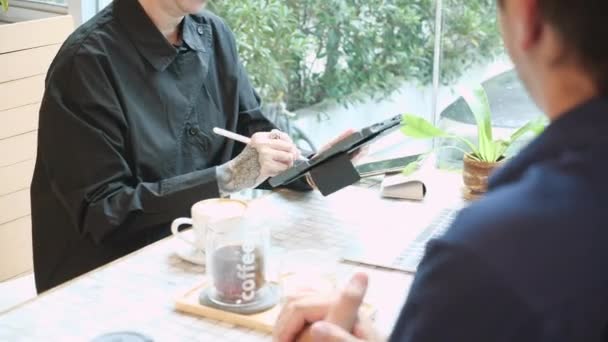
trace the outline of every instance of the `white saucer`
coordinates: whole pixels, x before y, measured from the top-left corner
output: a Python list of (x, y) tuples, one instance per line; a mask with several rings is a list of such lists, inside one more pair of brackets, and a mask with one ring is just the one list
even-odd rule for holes
[(205, 264), (205, 255), (204, 251), (199, 250), (192, 248), (187, 248), (181, 247), (183, 248), (178, 249), (175, 253), (177, 256), (186, 261), (194, 264), (204, 266)]

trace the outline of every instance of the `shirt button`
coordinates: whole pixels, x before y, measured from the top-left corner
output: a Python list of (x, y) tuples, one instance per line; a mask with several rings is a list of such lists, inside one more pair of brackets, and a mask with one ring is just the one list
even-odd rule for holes
[(192, 128), (189, 128), (188, 132), (190, 136), (195, 136), (197, 135), (199, 130), (195, 127), (190, 127)]
[(198, 26), (197, 28), (197, 32), (200, 36), (201, 35), (205, 32), (204, 31), (202, 26)]

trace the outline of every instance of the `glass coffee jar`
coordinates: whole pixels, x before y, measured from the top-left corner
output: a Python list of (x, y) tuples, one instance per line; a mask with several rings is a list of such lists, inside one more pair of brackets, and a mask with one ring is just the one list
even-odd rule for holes
[(231, 218), (208, 226), (206, 240), (206, 263), (209, 285), (203, 292), (200, 299), (202, 304), (224, 310), (241, 314), (252, 314), (270, 309), (279, 302), (279, 292), (276, 284), (269, 281), (268, 272), (268, 261), (270, 245), (270, 235), (268, 227), (263, 223), (245, 216)]

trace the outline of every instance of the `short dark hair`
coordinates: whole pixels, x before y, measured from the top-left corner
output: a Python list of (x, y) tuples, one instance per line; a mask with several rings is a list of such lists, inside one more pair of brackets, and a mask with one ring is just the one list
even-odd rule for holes
[[(608, 94), (608, 0), (537, 0), (541, 16), (554, 27), (574, 54), (578, 61), (594, 79), (602, 94)], [(499, 0), (501, 6), (507, 0)]]

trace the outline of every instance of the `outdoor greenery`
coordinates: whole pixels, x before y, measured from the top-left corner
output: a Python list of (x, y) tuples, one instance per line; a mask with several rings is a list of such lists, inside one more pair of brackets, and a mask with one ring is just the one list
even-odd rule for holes
[[(484, 162), (495, 162), (499, 161), (505, 157), (505, 153), (512, 144), (526, 134), (531, 132), (537, 135), (544, 130), (547, 120), (543, 117), (530, 121), (514, 132), (507, 140), (495, 139), (493, 137), (491, 117), (491, 110), (487, 96), (483, 87), (480, 85), (472, 89), (462, 89), (461, 94), (471, 111), (477, 124), (478, 138), (477, 144), (464, 137), (449, 133), (435, 126), (423, 118), (415, 115), (407, 114), (403, 115), (403, 123), (402, 132), (408, 137), (421, 139), (440, 138), (450, 139), (464, 143), (469, 150), (464, 153), (468, 153), (473, 159)], [(456, 144), (448, 147), (460, 149)]]
[[(290, 111), (329, 99), (347, 103), (365, 96), (387, 96), (404, 81), (413, 81), (422, 85), (428, 84), (432, 77), (435, 11), (435, 0), (212, 0), (209, 8), (223, 18), (235, 33), (242, 60), (260, 93), (268, 101), (285, 101)], [(460, 76), (470, 66), (490, 59), (502, 50), (495, 18), (495, 0), (444, 0), (444, 24), (442, 82), (450, 83)]]
[(4, 12), (8, 11), (8, 1), (10, 0), (0, 0), (0, 9), (1, 7)]

